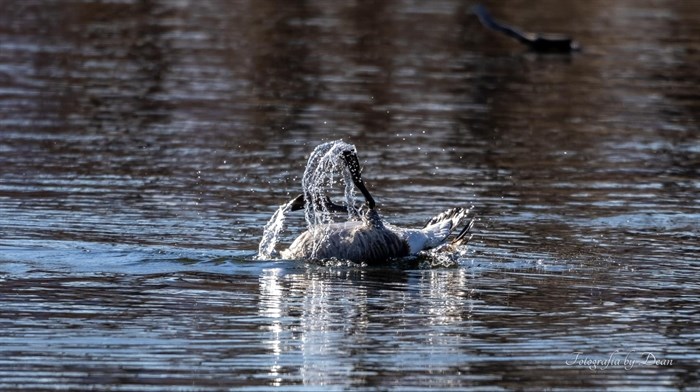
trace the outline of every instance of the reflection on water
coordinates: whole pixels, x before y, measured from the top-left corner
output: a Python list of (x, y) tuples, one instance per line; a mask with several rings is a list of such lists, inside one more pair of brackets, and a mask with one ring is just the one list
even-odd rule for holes
[[(620, 388), (697, 389), (698, 313), (700, 155), (698, 129), (699, 10), (692, 1), (517, 1), (485, 3), (495, 16), (530, 31), (567, 33), (582, 43), (584, 51), (570, 55), (539, 55), (483, 28), (470, 12), (471, 2), (358, 1), (354, 2), (169, 1), (71, 2), (9, 0), (0, 15), (0, 295), (0, 389), (172, 389), (212, 390), (277, 386), (334, 389), (587, 389)], [(446, 207), (473, 204), (480, 218), (470, 250), (456, 268), (425, 270), (397, 265), (377, 270), (252, 260), (264, 225), (276, 207), (298, 193), (307, 155), (319, 142), (341, 139), (358, 147), (368, 185), (390, 223), (415, 227)], [(638, 361), (630, 369), (618, 364), (594, 371), (574, 357), (602, 360), (617, 350)], [(290, 215), (281, 242), (287, 242), (304, 227), (303, 216)], [(653, 353), (660, 363), (641, 365), (642, 353)]]
[[(262, 266), (256, 283), (254, 274), (186, 272), (164, 274), (29, 278), (6, 279), (2, 288), (4, 323), (2, 378), (3, 388), (22, 386), (31, 389), (55, 385), (79, 385), (86, 382), (137, 388), (155, 384), (175, 386), (195, 385), (206, 390), (229, 386), (309, 385), (347, 388), (378, 385), (396, 385), (442, 389), (497, 385), (516, 389), (522, 385), (544, 387), (612, 387), (632, 384), (672, 387), (694, 385), (695, 353), (687, 350), (696, 338), (696, 312), (689, 311), (697, 300), (683, 295), (684, 288), (672, 287), (656, 289), (653, 298), (643, 284), (650, 280), (619, 269), (624, 285), (608, 286), (598, 270), (586, 277), (576, 271), (547, 273), (521, 268), (510, 271), (473, 268), (415, 271), (330, 268), (279, 263)], [(617, 350), (632, 355), (639, 363), (629, 369), (610, 365), (606, 371), (593, 371), (575, 362), (575, 353), (600, 360)], [(658, 359), (672, 361), (672, 366), (641, 364), (642, 353), (653, 353)]]

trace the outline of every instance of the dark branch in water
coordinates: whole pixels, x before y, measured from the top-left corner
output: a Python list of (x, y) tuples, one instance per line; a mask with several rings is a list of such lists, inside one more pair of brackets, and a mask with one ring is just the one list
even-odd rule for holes
[(482, 4), (477, 4), (472, 9), (482, 24), (484, 26), (494, 31), (502, 33), (514, 39), (527, 46), (532, 50), (539, 52), (554, 52), (565, 53), (580, 50), (580, 45), (570, 37), (564, 35), (552, 34), (545, 35), (536, 33), (529, 33), (523, 32), (516, 28), (494, 20), (486, 8)]

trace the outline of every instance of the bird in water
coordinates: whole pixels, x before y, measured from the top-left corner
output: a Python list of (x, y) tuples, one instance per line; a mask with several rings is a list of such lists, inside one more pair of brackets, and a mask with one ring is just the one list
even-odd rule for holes
[[(337, 259), (376, 264), (409, 256), (417, 255), (421, 252), (432, 249), (447, 252), (453, 252), (460, 246), (466, 245), (470, 238), (469, 234), (474, 222), (473, 218), (452, 240), (448, 241), (448, 237), (455, 231), (466, 218), (470, 209), (458, 207), (450, 209), (430, 219), (422, 228), (416, 229), (398, 227), (384, 222), (377, 210), (375, 202), (362, 180), (360, 166), (356, 153), (350, 149), (342, 152), (342, 160), (349, 171), (352, 182), (362, 193), (365, 201), (363, 206), (355, 211), (355, 219), (346, 222), (319, 224), (313, 225), (295, 239), (288, 249), (282, 251), (281, 256), (286, 259), (299, 259), (312, 260)], [(348, 212), (349, 207), (335, 204), (327, 196), (316, 201), (326, 210), (332, 212)], [(289, 203), (291, 211), (316, 207), (309, 204), (302, 193)]]

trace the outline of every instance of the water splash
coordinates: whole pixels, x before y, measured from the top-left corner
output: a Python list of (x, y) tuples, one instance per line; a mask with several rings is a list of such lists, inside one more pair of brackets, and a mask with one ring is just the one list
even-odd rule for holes
[(447, 251), (443, 248), (436, 248), (423, 251), (418, 254), (419, 264), (419, 269), (450, 268), (456, 268), (460, 266), (460, 261), (466, 254), (466, 244), (456, 249), (452, 249)]
[(269, 259), (276, 256), (275, 248), (279, 239), (279, 235), (283, 228), (287, 212), (291, 210), (291, 207), (294, 201), (292, 200), (280, 206), (267, 223), (264, 228), (263, 235), (259, 245), (258, 253), (255, 258), (259, 260), (264, 259)]
[[(341, 180), (344, 184), (344, 205), (348, 212), (348, 220), (356, 219), (359, 214), (356, 204), (355, 190), (350, 171), (346, 167), (342, 157), (345, 151), (357, 152), (354, 145), (338, 140), (318, 145), (310, 155), (302, 179), (302, 186), (304, 197), (304, 206), (305, 218), (308, 229), (322, 227), (326, 227), (335, 221), (333, 215), (329, 210), (326, 201), (330, 190)], [(257, 259), (269, 259), (277, 255), (275, 248), (279, 240), (279, 235), (283, 229), (286, 215), (291, 209), (293, 200), (279, 207), (265, 226), (262, 238), (259, 244)], [(314, 249), (317, 242), (315, 240)]]
[(334, 223), (333, 216), (328, 210), (325, 200), (327, 193), (337, 182), (338, 176), (342, 176), (344, 184), (344, 201), (348, 211), (348, 218), (351, 219), (359, 214), (355, 204), (355, 188), (349, 171), (346, 167), (342, 158), (343, 152), (348, 151), (356, 152), (355, 146), (339, 140), (321, 144), (315, 148), (308, 160), (302, 180), (302, 187), (304, 191), (305, 205), (305, 216), (308, 228), (320, 225)]

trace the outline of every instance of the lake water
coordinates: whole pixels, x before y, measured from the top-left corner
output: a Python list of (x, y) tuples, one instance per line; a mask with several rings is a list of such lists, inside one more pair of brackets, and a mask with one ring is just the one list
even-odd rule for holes
[[(613, 389), (700, 390), (700, 94), (700, 6), (694, 1), (665, 0), (487, 2), (495, 17), (527, 30), (570, 34), (584, 47), (573, 54), (537, 54), (481, 26), (465, 1), (360, 0), (352, 2), (298, 1), (67, 1), (3, 0), (0, 21), (0, 390), (271, 390), (478, 390)], [(379, 268), (254, 259), (264, 225), (278, 206), (298, 194), (306, 160), (316, 144), (340, 138), (357, 146), (365, 180), (388, 222), (415, 227), (448, 207), (473, 205), (478, 219), (468, 253), (453, 268), (433, 268), (396, 264)], [(290, 217), (281, 242), (288, 243), (304, 228), (303, 214)]]

